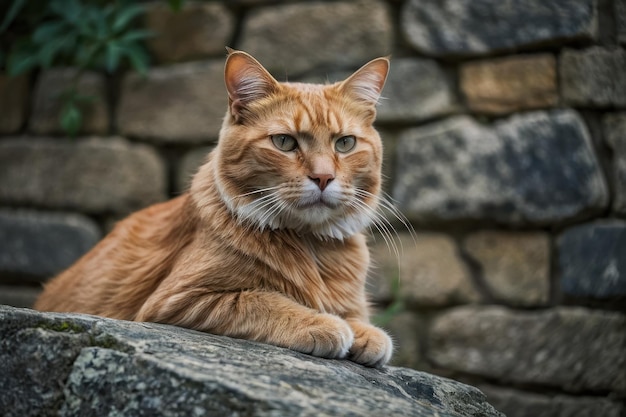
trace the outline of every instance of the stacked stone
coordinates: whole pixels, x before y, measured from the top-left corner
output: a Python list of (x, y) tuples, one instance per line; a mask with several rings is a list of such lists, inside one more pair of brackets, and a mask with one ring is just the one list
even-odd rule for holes
[(519, 0), (511, 3), (492, 0), (398, 0), (283, 1), (240, 0), (227, 2), (186, 2), (182, 13), (172, 13), (160, 1), (150, 5), (145, 24), (160, 35), (149, 44), (154, 64), (146, 77), (126, 73), (120, 80), (94, 72), (82, 77), (84, 91), (97, 97), (86, 110), (83, 137), (72, 141), (59, 136), (55, 98), (72, 76), (72, 69), (44, 70), (31, 85), (29, 77), (0, 80), (0, 302), (28, 305), (36, 292), (33, 286), (65, 267), (97, 241), (111, 222), (134, 210), (179, 193), (217, 139), (226, 104), (222, 75), (226, 45), (252, 53), (280, 80), (337, 80), (371, 58), (392, 54), (392, 67), (376, 120), (385, 142), (387, 191), (416, 230), (414, 237), (398, 222), (398, 257), (378, 235), (372, 241), (375, 262), (369, 289), (380, 306), (395, 301), (405, 307), (387, 323), (399, 343), (395, 363), (448, 375), (480, 385), (492, 402), (509, 416), (622, 415), (626, 412), (626, 118), (626, 0)]

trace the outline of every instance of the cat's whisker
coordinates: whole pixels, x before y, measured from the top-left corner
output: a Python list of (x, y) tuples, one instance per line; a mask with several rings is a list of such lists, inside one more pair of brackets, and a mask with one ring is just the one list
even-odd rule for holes
[(248, 196), (277, 190), (283, 187), (282, 183), (280, 185), (269, 187), (257, 189), (249, 192), (232, 197), (233, 198), (242, 198)]

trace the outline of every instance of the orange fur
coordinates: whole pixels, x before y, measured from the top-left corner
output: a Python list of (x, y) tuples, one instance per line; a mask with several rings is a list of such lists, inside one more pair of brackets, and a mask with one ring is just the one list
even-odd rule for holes
[[(370, 324), (364, 286), (369, 263), (369, 253), (361, 230), (375, 220), (380, 188), (382, 149), (380, 138), (372, 126), (375, 115), (375, 105), (387, 75), (388, 62), (384, 57), (370, 62), (345, 81), (330, 85), (277, 83), (255, 59), (240, 51), (230, 51), (224, 74), (230, 102), (218, 144), (194, 178), (188, 194), (137, 212), (118, 224), (112, 232), (78, 262), (48, 283), (34, 307), (41, 310), (80, 312), (127, 320), (163, 322), (213, 333), (265, 342), (324, 357), (346, 357), (369, 366), (383, 366), (391, 357), (391, 340), (384, 332)], [(293, 149), (280, 149), (283, 143), (298, 145)]]

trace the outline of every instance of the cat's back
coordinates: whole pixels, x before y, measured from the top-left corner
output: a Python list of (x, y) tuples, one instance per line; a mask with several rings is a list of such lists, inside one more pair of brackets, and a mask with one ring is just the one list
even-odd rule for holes
[(191, 242), (196, 226), (196, 219), (189, 207), (189, 196), (185, 194), (177, 198), (148, 207), (131, 215), (118, 223), (110, 233), (76, 263), (49, 282), (35, 304), (34, 309), (49, 311), (78, 312), (132, 320), (138, 309), (169, 272), (181, 250)]

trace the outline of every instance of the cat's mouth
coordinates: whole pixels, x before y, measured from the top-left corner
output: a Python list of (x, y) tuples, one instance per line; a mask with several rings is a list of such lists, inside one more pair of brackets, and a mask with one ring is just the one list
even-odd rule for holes
[(321, 196), (300, 201), (296, 208), (301, 209), (299, 210), (316, 209), (323, 208), (334, 209), (338, 208), (339, 204), (326, 198), (322, 194)]

